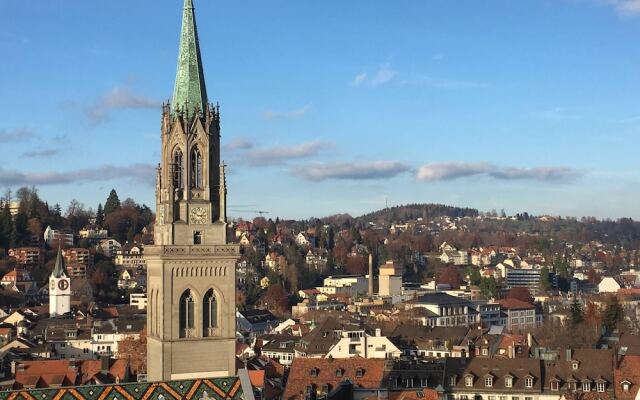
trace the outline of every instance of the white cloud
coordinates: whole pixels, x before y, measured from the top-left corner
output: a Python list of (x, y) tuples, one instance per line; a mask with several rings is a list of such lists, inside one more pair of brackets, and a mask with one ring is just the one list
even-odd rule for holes
[(232, 151), (247, 150), (253, 148), (253, 144), (249, 139), (245, 138), (239, 137), (226, 144), (222, 145), (223, 150), (234, 152)]
[(74, 170), (62, 172), (23, 172), (12, 170), (7, 170), (0, 168), (0, 185), (10, 186), (33, 185), (53, 185), (73, 183), (104, 181), (119, 179), (131, 179), (138, 182), (149, 185), (154, 185), (155, 166), (148, 164), (134, 164), (127, 166), (120, 166), (106, 165), (99, 167)]
[(352, 81), (352, 85), (357, 86), (368, 86), (374, 88), (385, 84), (389, 82), (397, 76), (397, 71), (393, 70), (388, 64), (382, 64), (376, 72), (370, 75), (369, 73), (363, 72), (355, 76)]
[(481, 89), (490, 87), (490, 85), (480, 82), (437, 77), (426, 75), (420, 75), (418, 76), (409, 77), (406, 79), (402, 80), (401, 84), (408, 85), (422, 86), (442, 89)]
[(160, 109), (162, 102), (134, 93), (132, 89), (128, 84), (124, 86), (117, 86), (105, 93), (99, 96), (97, 100), (92, 105), (86, 109), (86, 114), (92, 124), (97, 124), (104, 122), (108, 117), (110, 112), (117, 109)]
[(498, 166), (487, 162), (480, 162), (472, 163), (453, 161), (449, 162), (432, 163), (421, 166), (416, 172), (416, 179), (423, 181), (448, 181), (466, 177), (479, 176), (487, 176), (501, 180), (531, 180), (549, 182), (568, 181), (576, 179), (584, 175), (585, 172), (566, 167), (545, 167), (529, 168), (507, 167)]
[(264, 117), (269, 120), (286, 119), (295, 119), (301, 117), (307, 113), (311, 109), (311, 105), (308, 104), (300, 108), (290, 111), (267, 111), (264, 113)]
[(18, 128), (10, 130), (6, 129), (0, 129), (0, 143), (21, 142), (30, 140), (35, 137), (35, 132), (33, 129), (23, 128)]
[(250, 151), (244, 154), (243, 160), (254, 166), (263, 166), (283, 164), (291, 160), (308, 158), (316, 155), (322, 150), (330, 146), (328, 143), (320, 141), (312, 141), (296, 145), (289, 145), (277, 146), (269, 148)]
[(23, 157), (32, 158), (45, 158), (54, 156), (59, 154), (61, 150), (53, 148), (48, 149), (38, 150), (32, 151), (28, 151), (22, 154)]
[(318, 164), (298, 167), (294, 170), (294, 174), (311, 181), (318, 181), (330, 179), (349, 180), (366, 180), (385, 179), (392, 178), (400, 174), (410, 170), (409, 166), (403, 163), (396, 161), (372, 161), (374, 162), (352, 163)]
[(353, 80), (352, 84), (355, 86), (357, 86), (362, 84), (367, 81), (366, 80), (368, 76), (369, 75), (365, 72), (358, 74)]
[(627, 16), (640, 16), (640, 0), (603, 0), (608, 4), (612, 5), (620, 14)]

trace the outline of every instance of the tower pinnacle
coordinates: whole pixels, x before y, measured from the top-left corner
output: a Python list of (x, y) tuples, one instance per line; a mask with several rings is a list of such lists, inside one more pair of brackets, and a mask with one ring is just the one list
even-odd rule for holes
[(182, 21), (182, 27), (179, 53), (175, 85), (171, 107), (173, 113), (184, 111), (193, 116), (197, 112), (203, 112), (207, 104), (207, 98), (205, 82), (198, 37), (196, 23), (193, 0), (185, 0)]

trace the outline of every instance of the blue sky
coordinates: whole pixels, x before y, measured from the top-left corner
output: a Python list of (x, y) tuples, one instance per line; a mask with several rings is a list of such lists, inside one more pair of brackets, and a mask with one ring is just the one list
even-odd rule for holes
[[(223, 157), (229, 165), (229, 204), (270, 211), (269, 216), (304, 218), (346, 212), (356, 215), (391, 204), (435, 202), (480, 208), (557, 215), (640, 218), (638, 195), (640, 191), (640, 0), (628, 0), (424, 1), (420, 0), (278, 1), (230, 1), (194, 0), (210, 102), (220, 101), (222, 112)], [(120, 195), (153, 205), (153, 166), (158, 162), (160, 105), (173, 91), (182, 7), (182, 0), (86, 1), (0, 0), (0, 148), (0, 189), (35, 183), (45, 199), (66, 205), (73, 197), (95, 208), (114, 186)], [(253, 217), (250, 213), (230, 212), (236, 216)]]

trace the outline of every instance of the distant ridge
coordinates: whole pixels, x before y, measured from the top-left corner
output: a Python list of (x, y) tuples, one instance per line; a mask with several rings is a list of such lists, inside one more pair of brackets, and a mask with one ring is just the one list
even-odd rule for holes
[(340, 225), (347, 221), (351, 223), (364, 224), (374, 223), (379, 224), (385, 224), (394, 223), (421, 218), (425, 219), (443, 217), (457, 218), (458, 217), (475, 217), (479, 215), (479, 211), (476, 209), (451, 206), (440, 204), (427, 203), (419, 204), (413, 204), (401, 205), (382, 209), (356, 217), (346, 214), (337, 214), (326, 217), (322, 220)]

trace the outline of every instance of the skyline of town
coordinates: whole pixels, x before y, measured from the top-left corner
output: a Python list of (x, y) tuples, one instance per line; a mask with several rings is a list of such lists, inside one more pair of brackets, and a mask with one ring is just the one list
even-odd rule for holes
[[(356, 215), (383, 208), (385, 204), (436, 203), (537, 214), (640, 218), (635, 204), (638, 162), (634, 156), (640, 121), (635, 105), (638, 101), (637, 57), (633, 51), (640, 21), (634, 1), (533, 1), (515, 6), (494, 2), (484, 9), (472, 8), (460, 14), (454, 5), (412, 3), (399, 10), (381, 2), (341, 4), (340, 9), (300, 3), (281, 8), (251, 2), (251, 13), (241, 11), (242, 6), (202, 2), (200, 28), (211, 100), (221, 103), (223, 156), (229, 165), (230, 206), (251, 204), (275, 217), (304, 218), (346, 212)], [(138, 19), (148, 2), (126, 5), (131, 12), (121, 13), (123, 2), (102, 3), (94, 14), (81, 1), (31, 7), (27, 3), (9, 0), (0, 3), (0, 43), (14, 56), (0, 82), (10, 95), (0, 99), (5, 115), (0, 130), (0, 144), (9, 151), (0, 164), (0, 188), (36, 184), (44, 198), (66, 205), (73, 197), (94, 208), (114, 186), (121, 195), (152, 205), (153, 172), (158, 155), (157, 114), (163, 99), (169, 99), (178, 40), (175, 23), (154, 26), (153, 19), (172, 21), (173, 2), (155, 2), (148, 22)], [(526, 23), (520, 24), (509, 15), (527, 15)], [(232, 210), (230, 216), (253, 216)]]

